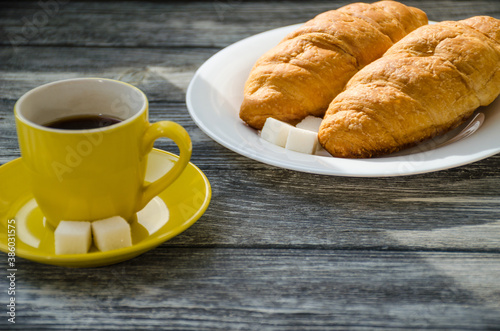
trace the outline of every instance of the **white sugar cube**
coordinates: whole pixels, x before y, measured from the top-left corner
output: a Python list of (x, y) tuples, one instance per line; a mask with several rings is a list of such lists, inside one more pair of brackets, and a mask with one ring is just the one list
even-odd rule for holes
[(107, 251), (127, 247), (132, 245), (130, 224), (124, 218), (117, 216), (108, 218), (92, 222), (92, 230), (94, 239), (94, 243), (100, 251)]
[(261, 132), (261, 137), (267, 141), (279, 146), (285, 147), (288, 135), (291, 128), (294, 128), (290, 124), (277, 120), (272, 117), (267, 118), (263, 128)]
[(76, 221), (61, 221), (54, 232), (55, 244), (55, 254), (84, 254), (88, 252), (92, 242), (90, 222)]
[(319, 128), (323, 119), (319, 117), (312, 116), (308, 116), (295, 126), (299, 128), (316, 132), (320, 131), (319, 130)]
[(312, 131), (298, 128), (292, 127), (288, 135), (287, 142), (285, 148), (291, 150), (302, 153), (313, 154), (315, 153), (318, 144), (317, 133)]

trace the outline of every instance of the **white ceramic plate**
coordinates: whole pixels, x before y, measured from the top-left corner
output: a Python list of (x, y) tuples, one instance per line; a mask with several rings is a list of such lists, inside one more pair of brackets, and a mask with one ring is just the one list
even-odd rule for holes
[(195, 123), (210, 137), (227, 148), (252, 159), (278, 167), (305, 172), (329, 175), (361, 177), (380, 177), (418, 174), (447, 169), (475, 162), (500, 152), (500, 97), (491, 105), (478, 110), (486, 115), (485, 121), (476, 133), (467, 138), (440, 148), (433, 148), (457, 132), (456, 130), (445, 137), (440, 137), (403, 152), (384, 157), (369, 159), (349, 159), (335, 158), (325, 154), (319, 155), (308, 155), (286, 150), (261, 139), (257, 131), (249, 127), (239, 119), (239, 110), (243, 97), (244, 84), (253, 65), (262, 54), (274, 46), (288, 33), (301, 25), (297, 24), (272, 30), (249, 37), (233, 44), (215, 54), (198, 69), (189, 85), (186, 97), (187, 107)]

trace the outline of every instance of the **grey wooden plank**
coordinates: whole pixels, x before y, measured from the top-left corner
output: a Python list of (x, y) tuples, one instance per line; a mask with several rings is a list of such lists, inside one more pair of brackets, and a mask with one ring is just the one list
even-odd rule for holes
[(70, 326), (86, 329), (107, 328), (124, 330), (145, 329), (222, 330), (295, 330), (392, 329), (467, 330), (496, 329), (500, 324), (500, 255), (475, 253), (344, 251), (324, 250), (253, 249), (249, 250), (217, 248), (209, 249), (161, 247), (152, 252), (112, 267), (84, 269), (68, 269), (39, 265), (36, 273), (22, 272), (31, 268), (31, 262), (19, 262), (19, 293), (16, 299), (23, 304), (15, 326), (25, 329), (66, 329)]
[[(189, 3), (144, 3), (139, 6), (135, 3), (110, 2), (103, 4), (72, 1), (62, 6), (51, 15), (45, 15), (44, 24), (32, 24), (36, 15), (43, 17), (43, 12), (37, 4), (6, 3), (2, 15), (5, 25), (2, 43), (10, 45), (36, 44), (93, 45), (136, 47), (142, 47), (167, 45), (181, 47), (221, 47), (236, 39), (277, 26), (288, 25), (304, 18), (286, 17), (280, 14), (284, 7), (267, 3), (247, 3), (240, 1), (221, 1)], [(268, 23), (256, 25), (252, 22), (252, 16)], [(293, 3), (293, 7), (298, 6), (297, 14), (302, 16), (304, 7)], [(309, 12), (316, 12), (317, 8), (310, 8)], [(196, 31), (203, 30), (203, 35)], [(84, 31), (83, 26), (87, 27)]]
[(1, 100), (16, 100), (23, 94), (33, 88), (42, 84), (58, 80), (79, 77), (99, 77), (117, 79), (126, 81), (139, 87), (147, 94), (150, 101), (165, 101), (184, 102), (186, 89), (194, 73), (216, 51), (211, 49), (137, 49), (69, 47), (23, 47), (18, 50), (16, 56), (12, 56), (7, 48), (3, 47), (0, 51), (0, 86), (2, 90)]
[[(218, 1), (178, 2), (173, 4), (168, 2), (146, 2), (139, 5), (135, 2), (109, 2), (101, 3), (73, 1), (49, 8), (44, 8), (37, 2), (0, 2), (0, 19), (3, 23), (3, 32), (0, 36), (0, 44), (16, 47), (26, 45), (109, 46), (138, 47), (223, 47), (239, 39), (273, 28), (303, 22), (326, 10), (335, 9), (352, 1), (289, 1), (285, 2), (263, 1), (253, 2), (234, 0)], [(479, 13), (500, 18), (500, 3), (496, 0), (476, 0), (472, 6), (470, 1), (454, 1), (408, 0), (400, 2), (420, 8), (428, 13), (429, 19), (438, 21), (463, 19)]]
[[(498, 201), (498, 192), (476, 194), (498, 180), (498, 176), (480, 179), (468, 179), (458, 172), (456, 179), (462, 183), (446, 193), (441, 189), (451, 177), (449, 171), (432, 175), (385, 180), (381, 179), (351, 179), (308, 175), (285, 170), (249, 170), (221, 171), (202, 166), (208, 177), (216, 182), (212, 204), (198, 224), (181, 238), (173, 239), (173, 243), (183, 245), (225, 245), (243, 247), (320, 247), (342, 249), (412, 250), (485, 251), (499, 252), (498, 239), (500, 232)], [(469, 192), (476, 192), (472, 197)]]

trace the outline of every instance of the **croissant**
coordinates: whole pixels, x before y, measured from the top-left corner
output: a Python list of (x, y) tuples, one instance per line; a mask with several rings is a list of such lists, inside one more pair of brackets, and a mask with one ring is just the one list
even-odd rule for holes
[(500, 93), (500, 20), (485, 16), (478, 16), (456, 22), (448, 21), (421, 27), (405, 37), (388, 50), (384, 56), (368, 65), (354, 75), (345, 88), (331, 103), (321, 124), (318, 135), (319, 142), (332, 156), (351, 158), (366, 158), (395, 152), (451, 130), (464, 122), (480, 106), (486, 106), (495, 100)]
[(364, 66), (382, 56), (387, 49), (410, 32), (427, 23), (427, 16), (423, 11), (394, 1), (381, 1), (373, 4), (357, 3), (320, 14), (286, 37), (276, 46), (258, 59), (251, 71), (244, 89), (244, 98), (240, 110), (240, 118), (253, 128), (261, 129), (266, 119), (270, 117), (292, 124), (296, 124), (309, 115), (322, 117), (334, 97), (341, 92), (350, 78)]

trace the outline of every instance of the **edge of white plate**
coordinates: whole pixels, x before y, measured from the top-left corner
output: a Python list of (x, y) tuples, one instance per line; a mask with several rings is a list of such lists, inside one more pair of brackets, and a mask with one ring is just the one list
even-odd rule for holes
[[(367, 159), (344, 159), (325, 156), (307, 155), (290, 151), (268, 143), (260, 138), (255, 130), (238, 120), (232, 124), (237, 126), (238, 134), (244, 141), (235, 141), (220, 131), (214, 130), (214, 125), (208, 125), (201, 116), (202, 112), (196, 109), (195, 100), (201, 98), (204, 102), (213, 98), (210, 94), (211, 90), (203, 92), (201, 83), (215, 71), (220, 72), (211, 66), (220, 62), (230, 66), (229, 60), (234, 59), (235, 52), (258, 41), (259, 46), (265, 51), (269, 46), (260, 46), (264, 43), (277, 43), (288, 33), (302, 24), (295, 24), (270, 30), (248, 37), (230, 45), (216, 53), (200, 66), (189, 83), (186, 95), (186, 103), (190, 115), (199, 128), (215, 141), (225, 147), (237, 153), (263, 163), (282, 168), (309, 173), (328, 175), (355, 177), (384, 177), (413, 175), (449, 169), (481, 160), (500, 152), (500, 146), (493, 146), (473, 153), (463, 154), (464, 148), (472, 149), (470, 145), (480, 138), (491, 139), (488, 135), (480, 134), (481, 129), (468, 139), (437, 149), (409, 155)], [(490, 107), (500, 108), (500, 97)]]

